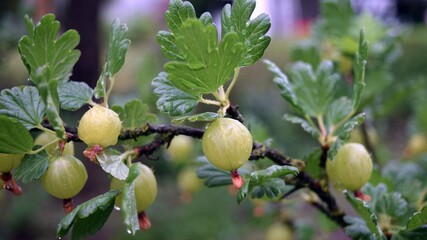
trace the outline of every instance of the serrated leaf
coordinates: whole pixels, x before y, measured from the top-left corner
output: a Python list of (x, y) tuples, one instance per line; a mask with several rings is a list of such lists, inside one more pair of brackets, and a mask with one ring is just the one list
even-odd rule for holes
[(384, 235), (377, 225), (378, 222), (377, 217), (373, 212), (373, 211), (369, 205), (365, 202), (352, 196), (348, 191), (345, 191), (344, 193), (348, 201), (353, 207), (365, 223), (371, 233), (375, 234), (376, 238), (379, 239), (385, 239)]
[(122, 127), (129, 129), (139, 128), (143, 126), (143, 124), (156, 119), (156, 116), (150, 113), (148, 106), (138, 99), (133, 99), (125, 104), (124, 108), (118, 105), (112, 106), (112, 110), (119, 114), (120, 119), (122, 122)]
[(154, 93), (159, 96), (159, 98), (156, 103), (157, 107), (160, 111), (169, 113), (172, 116), (178, 116), (183, 115), (192, 111), (197, 105), (201, 95), (193, 95), (179, 89), (170, 81), (166, 78), (169, 76), (165, 72), (161, 72), (157, 77), (153, 79), (152, 84), (154, 88)]
[(23, 88), (15, 87), (11, 89), (5, 89), (1, 91), (0, 96), (0, 114), (15, 118), (19, 120), (27, 129), (31, 129), (39, 125), (43, 119), (45, 112), (46, 106), (43, 101), (40, 97), (39, 91), (35, 87), (31, 86), (27, 86)]
[[(425, 226), (421, 226), (423, 227), (420, 227), (411, 231), (403, 231), (399, 232), (398, 239), (396, 236), (396, 240), (424, 240), (427, 235), (427, 227)], [(395, 240), (394, 237), (393, 240)]]
[(97, 155), (97, 160), (104, 171), (111, 174), (114, 177), (121, 180), (125, 180), (129, 173), (129, 169), (123, 161), (127, 158), (128, 154), (124, 153), (125, 154), (116, 155), (108, 151), (103, 151), (103, 152)]
[(188, 19), (182, 24), (180, 34), (176, 39), (176, 44), (178, 48), (182, 50), (184, 59), (183, 61), (173, 61), (166, 64), (164, 68), (168, 74), (168, 78), (177, 88), (194, 95), (216, 92), (217, 89), (231, 79), (235, 68), (237, 67), (243, 52), (243, 46), (236, 33), (231, 33), (224, 35), (218, 47), (217, 32), (216, 28), (213, 24), (203, 25), (198, 19)]
[(402, 197), (400, 193), (395, 192), (391, 192), (386, 194), (381, 198), (377, 201), (377, 203), (375, 207), (377, 213), (380, 213), (385, 214), (391, 217), (396, 218), (400, 217), (406, 214), (408, 210), (408, 205), (407, 201), (403, 198)]
[(320, 116), (324, 114), (332, 101), (334, 96), (334, 88), (335, 84), (338, 79), (338, 75), (333, 73), (333, 64), (329, 61), (325, 61), (320, 64), (315, 73), (313, 70), (311, 65), (302, 62), (298, 62), (293, 65), (289, 74), (292, 86), (298, 99), (298, 104), (304, 111), (304, 113), (312, 117)]
[(266, 169), (256, 171), (251, 173), (250, 177), (252, 182), (253, 181), (259, 182), (265, 179), (272, 178), (276, 178), (283, 177), (283, 176), (291, 174), (296, 175), (300, 172), (299, 171), (296, 167), (288, 166), (284, 166), (274, 165), (272, 166), (271, 166)]
[(359, 49), (355, 56), (354, 72), (354, 76), (353, 99), (353, 109), (357, 109), (360, 103), (362, 93), (365, 86), (365, 68), (367, 61), (368, 47), (368, 43), (365, 39), (365, 35), (364, 30), (361, 30), (360, 33), (359, 45)]
[(299, 172), (297, 168), (290, 166), (282, 166), (274, 165), (265, 169), (257, 171), (252, 172), (247, 180), (245, 180), (244, 186), (240, 189), (237, 196), (237, 200), (239, 204), (244, 198), (256, 188), (261, 187), (263, 192), (265, 192), (270, 198), (274, 198), (282, 194), (282, 190), (285, 185), (283, 179), (280, 177), (291, 174), (297, 175)]
[(92, 101), (93, 93), (93, 89), (88, 86), (85, 82), (80, 82), (70, 81), (68, 82), (63, 82), (58, 84), (58, 91), (59, 97), (61, 104), (61, 108), (70, 111), (74, 111), (79, 109), (86, 104)]
[[(162, 51), (168, 59), (173, 60), (183, 60), (184, 58), (180, 49), (175, 45), (176, 38), (180, 33), (181, 26), (187, 19), (196, 18), (196, 14), (194, 9), (190, 2), (186, 1), (184, 2), (180, 0), (171, 0), (168, 5), (168, 9), (165, 14), (165, 18), (170, 31), (160, 31), (157, 35), (156, 39), (160, 45)], [(202, 14), (201, 21), (206, 25), (206, 16)]]
[(330, 147), (327, 154), (328, 155), (328, 159), (334, 160), (337, 153), (345, 143), (345, 141), (339, 138), (337, 138), (335, 142)]
[(345, 232), (351, 239), (358, 240), (379, 240), (383, 238), (378, 238), (376, 234), (370, 231), (370, 230), (363, 219), (346, 215), (345, 217), (344, 215), (344, 221), (348, 223), (348, 226), (345, 227)]
[(426, 205), (419, 211), (413, 214), (408, 221), (407, 224), (405, 231), (411, 231), (418, 228), (427, 223), (427, 205)]
[(230, 185), (232, 182), (232, 178), (230, 172), (224, 171), (219, 169), (208, 163), (206, 159), (206, 163), (204, 160), (205, 165), (201, 166), (202, 167), (197, 168), (196, 172), (198, 177), (202, 179), (204, 179), (204, 184), (208, 187), (215, 187), (219, 186)]
[(292, 85), (290, 83), (287, 76), (283, 73), (277, 65), (272, 62), (268, 60), (264, 60), (264, 62), (267, 66), (269, 70), (270, 71), (275, 75), (274, 80), (277, 86), (281, 91), (281, 96), (289, 103), (300, 113), (304, 112), (303, 111), (299, 105), (297, 96), (296, 95)]
[(251, 20), (249, 20), (255, 8), (256, 2), (255, 0), (235, 0), (232, 6), (228, 3), (223, 9), (221, 17), (222, 37), (232, 32), (236, 32), (239, 36), (240, 42), (244, 43), (244, 54), (239, 64), (241, 66), (247, 66), (255, 63), (262, 57), (265, 50), (268, 46), (271, 40), (271, 38), (265, 35), (269, 30), (271, 25), (269, 16), (264, 13)]
[(138, 215), (136, 202), (135, 195), (135, 185), (134, 180), (139, 176), (140, 172), (138, 165), (134, 164), (129, 168), (129, 173), (125, 181), (125, 184), (122, 190), (122, 195), (121, 210), (122, 216), (124, 223), (129, 231), (134, 235), (140, 228), (138, 220)]
[(108, 218), (112, 211), (114, 206), (115, 198), (120, 191), (113, 190), (98, 196), (82, 204), (77, 206), (73, 211), (65, 216), (60, 222), (57, 227), (57, 236), (62, 237), (66, 235), (73, 226), (71, 239), (86, 239), (90, 235), (94, 234), (101, 229), (104, 224)]
[(334, 125), (338, 124), (339, 122), (352, 112), (353, 108), (353, 105), (351, 100), (346, 97), (341, 97), (337, 99), (336, 99), (332, 102), (328, 108), (328, 110), (326, 116), (326, 120), (329, 124)]
[(401, 193), (397, 192), (390, 192), (385, 184), (381, 183), (376, 186), (374, 186), (369, 183), (363, 187), (363, 192), (372, 197), (368, 204), (374, 209), (376, 214), (381, 214), (386, 215), (394, 219), (398, 219), (400, 217), (405, 216), (408, 210), (408, 202), (403, 198)]
[(64, 124), (59, 114), (59, 107), (60, 103), (57, 89), (58, 81), (57, 79), (51, 79), (52, 70), (47, 64), (41, 68), (37, 69), (33, 79), (39, 79), (36, 81), (41, 83), (37, 86), (41, 97), (43, 101), (46, 106), (45, 113), (50, 125), (56, 133), (57, 136), (62, 139), (65, 139), (65, 131)]
[(20, 179), (24, 184), (27, 184), (35, 180), (38, 180), (46, 171), (49, 165), (49, 157), (45, 149), (42, 151), (36, 154), (30, 155), (25, 155), (25, 156), (22, 160), (20, 165), (15, 169), (14, 170), (14, 176), (16, 179)]
[(337, 130), (336, 135), (337, 136), (341, 139), (343, 140), (347, 140), (349, 138), (350, 132), (354, 130), (354, 129), (362, 124), (365, 120), (365, 113), (361, 113), (357, 115), (351, 118), (351, 119), (344, 123), (343, 127)]
[(318, 129), (309, 124), (309, 122), (302, 118), (288, 114), (285, 114), (284, 119), (292, 123), (296, 124), (300, 124), (303, 129), (304, 130), (313, 136), (313, 138), (317, 139), (320, 137), (320, 133)]
[(27, 129), (16, 119), (12, 118), (2, 115), (0, 115), (0, 153), (17, 154), (28, 153), (32, 150), (33, 144), (33, 139), (31, 135)]
[(215, 119), (219, 117), (218, 113), (208, 112), (204, 112), (206, 113), (203, 113), (187, 116), (180, 117), (172, 119), (172, 123), (182, 123), (186, 121), (192, 122), (196, 122), (200, 121), (207, 122), (213, 121)]
[(290, 57), (291, 55), (292, 62), (302, 61), (303, 62), (309, 63), (315, 70), (321, 61), (321, 56), (318, 44), (317, 44), (313, 41), (309, 41), (305, 40), (307, 41), (298, 41), (295, 46), (291, 48)]
[(168, 26), (170, 30), (174, 35), (178, 35), (180, 33), (182, 24), (188, 19), (196, 18), (196, 14), (194, 9), (190, 2), (178, 0), (171, 0), (168, 5), (168, 9), (165, 14), (165, 18)]
[(372, 206), (372, 209), (376, 209), (377, 202), (385, 195), (387, 194), (388, 190), (387, 186), (385, 184), (381, 183), (376, 186), (371, 185), (373, 184), (367, 183), (362, 189), (364, 194), (369, 195), (371, 198), (370, 202), (369, 200), (369, 205)]
[(41, 84), (40, 80), (44, 80), (34, 76), (40, 67), (49, 66), (51, 70), (50, 79), (43, 79), (48, 81), (53, 80), (63, 81), (68, 80), (72, 69), (74, 65), (80, 57), (80, 51), (75, 49), (80, 40), (80, 38), (76, 30), (69, 30), (58, 37), (58, 32), (61, 24), (55, 19), (55, 15), (51, 14), (47, 14), (42, 17), (39, 24), (36, 25), (33, 33), (22, 37), (19, 42), (19, 50), (22, 59), (29, 73), (31, 81), (37, 85)]
[(352, 24), (354, 16), (355, 15), (353, 9), (349, 0), (325, 0), (327, 1), (322, 1), (321, 6), (321, 14), (322, 18), (320, 23), (321, 29), (323, 33), (327, 34), (326, 38), (327, 37), (341, 37), (350, 31), (349, 26)]
[(121, 24), (119, 19), (117, 17), (113, 23), (111, 27), (109, 38), (109, 44), (107, 56), (107, 62), (108, 76), (113, 77), (122, 67), (125, 61), (126, 53), (130, 45), (130, 40), (126, 38), (128, 32), (128, 28), (126, 24)]

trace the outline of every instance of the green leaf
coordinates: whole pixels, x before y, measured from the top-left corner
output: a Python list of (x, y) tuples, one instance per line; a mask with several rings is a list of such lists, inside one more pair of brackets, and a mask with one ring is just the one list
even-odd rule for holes
[(44, 117), (45, 111), (46, 106), (42, 100), (38, 91), (35, 87), (31, 86), (27, 86), (23, 88), (15, 87), (11, 89), (5, 89), (1, 91), (0, 96), (0, 114), (15, 118), (19, 120), (27, 129), (31, 129), (39, 125), (42, 121)]
[(394, 218), (398, 218), (405, 215), (407, 213), (408, 209), (408, 205), (407, 201), (403, 198), (402, 197), (400, 193), (396, 192), (392, 192), (386, 194), (381, 198), (377, 201), (377, 205), (375, 207), (377, 213), (382, 213)]
[(58, 80), (54, 79), (51, 79), (51, 74), (52, 72), (50, 67), (46, 65), (46, 66), (38, 69), (34, 77), (40, 84), (37, 86), (41, 97), (43, 101), (46, 106), (45, 112), (50, 125), (56, 133), (57, 136), (62, 139), (65, 139), (65, 131), (64, 124), (59, 114), (59, 108), (60, 104), (58, 92), (57, 90)]
[(210, 122), (219, 117), (218, 113), (210, 112), (206, 112), (198, 114), (187, 116), (186, 116), (175, 118), (171, 121), (174, 123), (182, 123), (186, 121), (193, 122), (203, 121), (204, 122)]
[(64, 237), (69, 231), (73, 227), (71, 239), (86, 239), (89, 235), (93, 235), (100, 230), (108, 218), (112, 211), (114, 206), (115, 198), (120, 191), (114, 190), (98, 196), (82, 204), (77, 206), (73, 211), (65, 216), (60, 222), (57, 227), (57, 237)]
[(15, 154), (27, 153), (31, 152), (33, 145), (33, 140), (28, 130), (16, 119), (10, 118), (4, 115), (0, 115), (0, 153)]
[(253, 197), (262, 197), (266, 193), (269, 198), (275, 198), (283, 193), (284, 181), (280, 178), (286, 175), (292, 174), (297, 175), (299, 172), (297, 168), (290, 166), (282, 166), (274, 165), (262, 170), (251, 172), (249, 179), (246, 180), (244, 185), (239, 191), (237, 198), (239, 204), (247, 195), (253, 191), (259, 191), (259, 194), (255, 193)]
[(70, 81), (68, 82), (63, 82), (58, 84), (58, 91), (59, 97), (61, 104), (61, 108), (70, 111), (74, 111), (80, 109), (82, 106), (91, 102), (93, 94), (93, 90), (84, 82), (80, 82)]
[(344, 123), (343, 127), (337, 130), (336, 135), (337, 136), (341, 139), (343, 140), (347, 140), (349, 138), (350, 134), (350, 132), (354, 130), (354, 129), (362, 124), (365, 120), (365, 113), (360, 113)]
[(320, 137), (320, 133), (318, 129), (309, 124), (309, 122), (302, 118), (288, 114), (285, 114), (284, 119), (292, 123), (296, 124), (300, 124), (303, 129), (307, 132), (313, 136), (313, 138), (317, 139)]
[(107, 79), (107, 71), (106, 69), (107, 63), (105, 63), (99, 78), (98, 77), (97, 83), (94, 89), (94, 96), (97, 100), (98, 99), (105, 97), (107, 92), (106, 86), (107, 82), (106, 83)]
[[(177, 47), (175, 42), (177, 37), (180, 33), (182, 24), (188, 19), (196, 19), (196, 14), (194, 9), (190, 2), (187, 1), (183, 2), (180, 0), (171, 0), (169, 3), (168, 9), (165, 14), (165, 18), (170, 31), (160, 31), (157, 35), (157, 40), (160, 45), (162, 51), (168, 59), (177, 61), (184, 60), (183, 52)], [(202, 15), (201, 19), (204, 24), (206, 23), (206, 15)]]
[(322, 149), (320, 148), (316, 148), (316, 149), (306, 156), (304, 159), (306, 165), (304, 169), (304, 171), (314, 178), (317, 179), (321, 177), (322, 169), (320, 166), (320, 160), (322, 153)]
[(289, 76), (290, 74), (291, 83), (297, 97), (299, 106), (304, 110), (304, 113), (310, 116), (315, 117), (325, 114), (327, 109), (334, 98), (334, 88), (335, 84), (338, 79), (338, 75), (333, 73), (333, 64), (329, 61), (325, 61), (320, 64), (315, 72), (313, 72), (312, 66), (306, 63), (300, 62), (295, 63), (292, 67)]
[(291, 55), (292, 62), (302, 61), (303, 62), (309, 63), (315, 70), (321, 61), (321, 56), (318, 44), (317, 44), (313, 41), (309, 41), (305, 40), (307, 41), (298, 41), (295, 47), (291, 48), (290, 57)]
[(197, 105), (201, 95), (196, 95), (190, 94), (177, 88), (172, 82), (167, 79), (168, 75), (164, 72), (161, 72), (157, 77), (153, 79), (152, 84), (154, 88), (154, 93), (160, 97), (157, 101), (157, 107), (160, 111), (169, 113), (172, 116), (178, 116), (183, 115), (192, 111)]
[(249, 20), (255, 8), (256, 2), (255, 0), (235, 0), (232, 6), (228, 3), (223, 9), (221, 17), (222, 36), (225, 36), (233, 31), (238, 34), (240, 42), (244, 43), (244, 53), (240, 61), (239, 66), (247, 66), (255, 63), (262, 57), (271, 40), (271, 38), (265, 35), (269, 30), (271, 25), (269, 16), (264, 13), (251, 20)]
[(267, 66), (270, 71), (275, 75), (274, 80), (277, 86), (281, 91), (281, 96), (293, 107), (300, 113), (304, 112), (303, 111), (299, 105), (298, 100), (298, 99), (292, 85), (290, 83), (287, 76), (283, 73), (277, 65), (272, 62), (268, 60), (264, 60), (264, 62)]
[(352, 25), (355, 14), (349, 0), (326, 0), (321, 2), (321, 14), (322, 18), (320, 21), (321, 32), (327, 37), (334, 37), (338, 38), (341, 37), (350, 31), (349, 26)]
[(411, 231), (418, 228), (427, 223), (427, 205), (421, 209), (421, 211), (414, 213), (410, 218), (407, 223), (406, 230), (404, 231)]
[(31, 18), (27, 15), (25, 15), (24, 18), (24, 22), (28, 32), (27, 35), (28, 33), (29, 38), (33, 38), (34, 30), (34, 24)]
[(178, 0), (171, 0), (168, 6), (168, 9), (165, 14), (165, 18), (168, 26), (172, 34), (177, 35), (180, 33), (182, 24), (188, 19), (196, 18), (196, 14), (194, 9), (190, 2)]
[(370, 232), (374, 234), (377, 240), (378, 239), (385, 239), (384, 235), (380, 229), (377, 225), (377, 217), (373, 212), (373, 211), (369, 205), (365, 202), (353, 196), (347, 191), (344, 192), (344, 193), (348, 201), (358, 213), (362, 219), (365, 223)]
[(388, 190), (387, 186), (385, 184), (381, 183), (376, 186), (373, 186), (373, 185), (369, 183), (365, 185), (362, 190), (364, 194), (368, 195), (372, 198), (371, 199), (369, 202), (369, 204), (372, 208), (374, 211), (376, 208), (377, 202), (385, 195), (387, 194)]
[(343, 126), (337, 130), (335, 134), (338, 138), (337, 139), (332, 145), (328, 151), (328, 158), (330, 159), (334, 159), (336, 154), (340, 148), (344, 145), (346, 140), (350, 137), (350, 132), (354, 130), (357, 127), (364, 122), (365, 118), (365, 113), (360, 113), (349, 120), (343, 124)]
[(138, 220), (138, 215), (136, 202), (135, 197), (135, 185), (134, 180), (140, 175), (140, 171), (137, 164), (133, 164), (129, 169), (129, 173), (125, 181), (125, 184), (122, 191), (122, 196), (121, 209), (122, 217), (127, 228), (130, 232), (134, 235), (140, 228)]
[(210, 164), (206, 158), (202, 157), (198, 159), (198, 162), (202, 164), (196, 171), (198, 177), (205, 180), (204, 184), (208, 187), (214, 187), (233, 184), (232, 183), (232, 178), (230, 172), (224, 171), (217, 168)]
[(398, 240), (424, 240), (427, 235), (427, 227), (423, 226), (424, 227), (420, 227), (411, 231), (403, 231), (399, 232), (398, 238), (395, 239)]
[(378, 240), (383, 239), (385, 240), (385, 238), (378, 238), (376, 234), (371, 231), (368, 227), (366, 223), (363, 219), (346, 215), (345, 217), (344, 215), (344, 219), (348, 224), (349, 225), (345, 227), (345, 232), (351, 239), (360, 240)]
[(114, 177), (121, 180), (125, 180), (128, 175), (129, 171), (129, 169), (125, 163), (123, 161), (128, 157), (128, 153), (117, 155), (107, 150), (106, 150), (101, 153), (97, 155), (97, 160), (104, 171), (111, 174)]
[(337, 138), (335, 142), (330, 147), (328, 151), (328, 159), (334, 160), (337, 153), (345, 143), (345, 141), (339, 138)]
[(341, 97), (337, 99), (336, 99), (332, 102), (328, 108), (328, 110), (326, 116), (326, 120), (328, 124), (335, 125), (339, 123), (339, 122), (351, 113), (353, 109), (353, 105), (351, 100), (346, 97)]
[(338, 75), (333, 73), (333, 64), (329, 61), (325, 61), (320, 64), (315, 72), (313, 72), (312, 66), (306, 63), (298, 62), (293, 65), (289, 74), (291, 81), (289, 81), (285, 74), (273, 63), (267, 60), (265, 62), (271, 72), (275, 74), (274, 80), (276, 84), (281, 90), (281, 94), (300, 114), (312, 117), (317, 117), (325, 114), (334, 97), (334, 86), (338, 79)]
[(240, 42), (236, 33), (231, 33), (224, 35), (218, 47), (217, 32), (216, 28), (213, 24), (203, 25), (198, 19), (189, 19), (181, 25), (181, 32), (176, 41), (177, 47), (182, 50), (184, 59), (183, 61), (173, 61), (166, 64), (164, 68), (168, 74), (168, 79), (178, 88), (193, 95), (216, 92), (217, 89), (231, 79), (234, 73), (234, 69), (237, 67), (242, 55), (243, 50), (243, 46)]
[(108, 76), (113, 77), (122, 67), (124, 65), (126, 53), (130, 45), (131, 41), (127, 38), (128, 28), (125, 24), (121, 24), (119, 19), (115, 19), (111, 27), (109, 38), (109, 44), (107, 56), (107, 62)]
[(30, 155), (25, 155), (25, 156), (22, 160), (20, 165), (14, 170), (14, 176), (16, 179), (20, 179), (24, 184), (28, 184), (34, 180), (38, 180), (46, 171), (49, 165), (49, 157), (45, 149), (42, 151), (36, 154)]
[(125, 104), (124, 108), (120, 106), (116, 105), (112, 107), (112, 110), (119, 114), (120, 118), (122, 122), (122, 126), (127, 129), (141, 128), (143, 124), (151, 121), (156, 120), (156, 116), (150, 113), (148, 106), (138, 99), (133, 99)]
[(365, 86), (365, 68), (367, 61), (368, 47), (368, 43), (365, 39), (365, 34), (364, 30), (361, 30), (360, 33), (359, 45), (359, 49), (355, 56), (354, 73), (354, 82), (355, 82), (353, 90), (353, 109), (357, 109), (360, 103), (362, 93)]
[[(59, 114), (59, 110), (56, 103), (53, 98), (53, 93), (57, 92), (56, 90), (54, 91), (48, 91), (46, 97), (42, 97), (46, 105), (46, 114), (50, 124), (58, 137), (62, 139), (65, 139), (65, 130), (63, 121), (60, 116)], [(54, 88), (56, 89), (56, 81), (53, 80), (49, 82), (49, 90)], [(42, 90), (42, 85), (41, 85), (40, 89), (42, 93), (45, 90)], [(59, 105), (59, 100), (58, 103)]]
[(63, 81), (68, 80), (72, 69), (74, 65), (80, 57), (80, 51), (75, 49), (80, 40), (78, 33), (74, 30), (69, 30), (58, 37), (58, 32), (61, 24), (55, 19), (55, 15), (51, 14), (47, 14), (42, 17), (39, 24), (34, 28), (34, 32), (21, 38), (19, 42), (19, 50), (22, 59), (29, 73), (31, 81), (37, 85), (41, 83), (39, 78), (35, 77), (39, 68), (46, 66), (49, 66), (51, 70), (50, 79), (43, 79), (48, 81), (53, 80)]

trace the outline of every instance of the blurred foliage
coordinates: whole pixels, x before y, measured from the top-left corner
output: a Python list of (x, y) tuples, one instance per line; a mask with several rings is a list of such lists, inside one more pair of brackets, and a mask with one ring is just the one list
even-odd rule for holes
[[(410, 135), (421, 132), (427, 133), (427, 81), (427, 72), (425, 56), (427, 49), (427, 32), (425, 26), (403, 27), (396, 23), (383, 23), (369, 14), (355, 15), (345, 3), (339, 6), (340, 17), (327, 3), (322, 7), (323, 15), (327, 20), (317, 23), (310, 39), (290, 38), (282, 39), (274, 37), (264, 56), (289, 70), (290, 62), (303, 60), (311, 64), (315, 70), (322, 60), (330, 59), (346, 81), (338, 82), (337, 91), (347, 93), (351, 90), (353, 57), (357, 49), (359, 28), (364, 26), (370, 49), (366, 73), (366, 90), (360, 110), (367, 112), (367, 124), (377, 131), (379, 142), (375, 149), (381, 164), (386, 166), (380, 172), (391, 182), (385, 188), (390, 192), (400, 192), (407, 201), (411, 210), (422, 210), (414, 203), (426, 201), (419, 193), (425, 192), (426, 185), (425, 180), (427, 166), (426, 155), (421, 154), (406, 161), (399, 161)], [(96, 236), (90, 239), (249, 239), (263, 239), (265, 229), (276, 220), (288, 221), (293, 212), (301, 211), (302, 218), (292, 223), (298, 239), (313, 239), (319, 227), (335, 231), (334, 224), (330, 227), (318, 226), (318, 222), (328, 224), (323, 215), (316, 215), (303, 204), (286, 204), (288, 213), (284, 214), (279, 203), (254, 203), (247, 201), (238, 206), (233, 195), (227, 188), (203, 189), (195, 193), (190, 204), (181, 203), (175, 180), (180, 167), (165, 163), (166, 156), (159, 152), (160, 161), (148, 163), (155, 166), (159, 179), (164, 179), (160, 185), (160, 196), (148, 213), (152, 215), (152, 224), (161, 226), (131, 237), (123, 229), (118, 212), (107, 222), (107, 226)], [(266, 142), (293, 157), (302, 158), (310, 153), (317, 145), (307, 132), (282, 119), (283, 113), (289, 111), (289, 107), (284, 103), (274, 85), (271, 75), (263, 64), (257, 63), (243, 71), (232, 95), (232, 101), (238, 104), (247, 124), (257, 141)], [(114, 89), (113, 103), (121, 104), (137, 96), (155, 112), (154, 106), (157, 98), (152, 94), (151, 81), (161, 70), (165, 61), (153, 37), (157, 30), (156, 23), (145, 19), (128, 24), (130, 28), (129, 37), (132, 41), (124, 67), (117, 77), (124, 81)], [(62, 216), (59, 202), (48, 197), (37, 184), (25, 186), (26, 194), (15, 200), (4, 191), (0, 190), (0, 205), (8, 205), (9, 209), (0, 220), (0, 239), (45, 239), (54, 237), (55, 225)], [(13, 12), (1, 12), (0, 27), (0, 89), (23, 83), (26, 77), (25, 70), (17, 52), (16, 43), (24, 31), (22, 5)], [(105, 191), (108, 187), (107, 179), (98, 179), (90, 188)], [(255, 217), (251, 212), (258, 204), (262, 205), (264, 214), (262, 218)], [(377, 197), (380, 187), (366, 186)], [(398, 213), (398, 218), (407, 219), (406, 213)], [(258, 161), (258, 165), (270, 165), (265, 161)], [(160, 114), (160, 121), (166, 121), (165, 115)], [(375, 211), (387, 211), (376, 206)], [(86, 189), (86, 196), (91, 191)], [(41, 203), (35, 207), (34, 202)]]

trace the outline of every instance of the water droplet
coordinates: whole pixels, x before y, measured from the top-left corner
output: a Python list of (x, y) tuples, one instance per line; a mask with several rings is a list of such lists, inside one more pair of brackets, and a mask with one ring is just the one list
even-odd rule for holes
[(60, 237), (58, 237), (59, 240), (62, 238)]
[(127, 233), (130, 234), (132, 233), (130, 229), (127, 229)]
[(114, 209), (120, 211), (121, 210), (120, 207), (114, 206)]

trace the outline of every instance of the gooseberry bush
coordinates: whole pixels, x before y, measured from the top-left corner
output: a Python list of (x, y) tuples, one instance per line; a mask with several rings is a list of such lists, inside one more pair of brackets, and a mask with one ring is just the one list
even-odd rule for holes
[[(286, 199), (291, 195), (302, 194), (301, 200), (313, 206), (354, 239), (422, 239), (427, 236), (426, 180), (427, 162), (418, 157), (427, 151), (426, 141), (422, 134), (410, 141), (405, 156), (414, 160), (410, 164), (379, 162), (375, 153), (375, 144), (364, 123), (367, 118), (365, 111), (376, 112), (375, 107), (384, 103), (378, 98), (391, 83), (388, 64), (396, 59), (399, 39), (395, 29), (382, 24), (367, 14), (356, 15), (349, 1), (323, 1), (321, 5), (321, 17), (316, 24), (311, 38), (294, 46), (290, 54), (292, 62), (283, 70), (270, 60), (262, 59), (271, 39), (267, 34), (270, 28), (269, 15), (252, 16), (256, 0), (235, 0), (233, 5), (226, 5), (221, 12), (221, 33), (208, 12), (197, 18), (192, 4), (178, 0), (171, 0), (164, 16), (169, 30), (158, 32), (156, 37), (162, 51), (168, 60), (163, 70), (152, 81), (153, 93), (158, 96), (156, 108), (172, 117), (171, 123), (156, 124), (156, 117), (140, 99), (133, 99), (123, 105), (110, 105), (109, 101), (117, 74), (124, 64), (126, 54), (131, 42), (127, 37), (128, 27), (116, 19), (111, 26), (106, 54), (106, 60), (95, 88), (70, 79), (73, 67), (80, 57), (78, 49), (79, 35), (74, 29), (59, 34), (60, 24), (53, 14), (46, 14), (36, 25), (29, 17), (25, 19), (28, 32), (18, 43), (21, 58), (28, 71), (30, 85), (1, 90), (0, 97), (0, 169), (4, 188), (17, 195), (25, 193), (17, 183), (27, 184), (37, 180), (50, 195), (63, 200), (64, 218), (58, 223), (56, 235), (62, 237), (70, 233), (72, 239), (83, 239), (98, 232), (107, 220), (115, 206), (120, 210), (123, 221), (130, 235), (156, 225), (150, 222), (146, 211), (155, 200), (158, 192), (155, 170), (141, 163), (141, 157), (151, 158), (162, 146), (171, 146), (168, 155), (179, 160), (184, 166), (188, 146), (195, 139), (201, 140), (202, 146), (197, 169), (187, 165), (185, 176), (180, 177), (180, 188), (195, 192), (200, 185), (190, 183), (196, 174), (209, 188), (232, 184), (237, 190), (237, 203), (250, 199), (280, 203), (286, 208)], [(261, 60), (273, 76), (277, 89), (290, 108), (283, 118), (289, 122), (300, 125), (318, 144), (318, 148), (301, 159), (286, 155), (266, 142), (255, 141), (236, 104), (230, 101), (230, 97), (241, 72)], [(91, 172), (87, 172), (82, 161), (99, 166), (111, 179), (110, 191), (77, 205), (72, 200), (90, 179)], [(267, 237), (288, 239), (298, 230), (290, 218), (269, 228)], [(65, 125), (60, 111), (75, 111), (81, 109), (86, 111), (76, 127)], [(85, 159), (76, 159), (73, 142), (83, 142)], [(207, 127), (201, 128), (190, 126), (189, 122), (201, 122)], [(271, 160), (269, 165), (258, 164), (262, 158)], [(361, 130), (358, 140), (351, 139), (355, 132)], [(302, 240), (311, 237), (294, 234)], [(196, 108), (200, 105), (209, 105), (209, 108)], [(149, 141), (141, 140), (152, 135)]]

